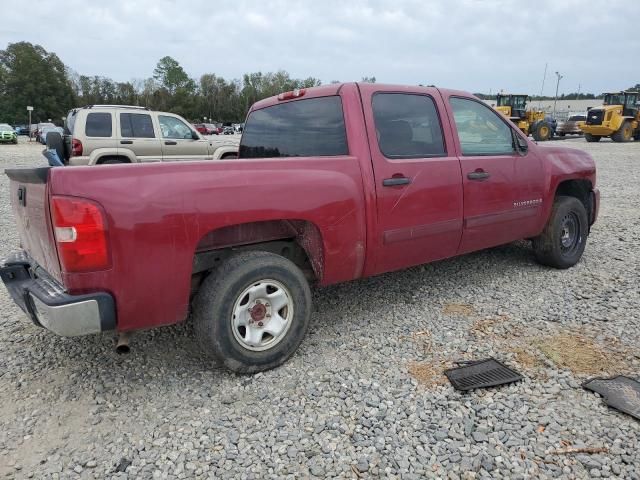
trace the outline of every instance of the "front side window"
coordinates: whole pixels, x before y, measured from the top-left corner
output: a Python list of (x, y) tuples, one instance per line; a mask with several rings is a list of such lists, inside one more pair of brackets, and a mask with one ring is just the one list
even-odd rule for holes
[(341, 100), (339, 96), (329, 96), (289, 102), (275, 105), (251, 112), (246, 122), (239, 150), (239, 158), (257, 158), (311, 156), (336, 156), (348, 154), (348, 149)]
[(467, 99), (453, 97), (450, 100), (461, 148), (463, 155), (499, 155), (510, 154), (514, 152), (512, 130), (500, 117), (495, 111), (482, 103)]
[(193, 131), (181, 120), (175, 117), (160, 115), (158, 117), (163, 138), (180, 139), (193, 139), (192, 135)]
[(441, 127), (435, 104), (431, 97), (423, 95), (396, 93), (378, 93), (373, 96), (372, 106), (379, 147), (384, 156), (391, 159), (432, 157), (445, 155), (445, 150)]
[(155, 138), (154, 130), (150, 114), (120, 113), (120, 128), (122, 137), (133, 138)]
[(87, 115), (85, 130), (85, 134), (89, 137), (112, 137), (112, 117), (110, 113), (99, 112), (101, 113), (94, 112)]

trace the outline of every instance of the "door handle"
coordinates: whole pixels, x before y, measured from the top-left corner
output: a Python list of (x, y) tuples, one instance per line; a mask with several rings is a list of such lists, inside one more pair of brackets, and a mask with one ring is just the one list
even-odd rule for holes
[(475, 171), (467, 174), (467, 178), (471, 180), (484, 180), (490, 177), (490, 175), (488, 172), (480, 171)]
[(406, 177), (391, 177), (393, 178), (388, 178), (383, 180), (383, 186), (395, 186), (406, 185), (411, 183), (411, 179)]
[(129, 140), (121, 140), (120, 143), (123, 144), (133, 144), (133, 141)]
[(164, 141), (165, 145), (177, 145), (177, 142), (175, 141)]

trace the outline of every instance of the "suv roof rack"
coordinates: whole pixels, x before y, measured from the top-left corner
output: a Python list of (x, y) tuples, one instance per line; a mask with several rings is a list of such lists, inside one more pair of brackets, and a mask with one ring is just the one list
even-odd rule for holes
[(126, 105), (116, 105), (100, 104), (97, 104), (93, 105), (87, 105), (81, 108), (89, 109), (96, 108), (119, 108), (128, 109), (147, 110), (151, 110), (147, 107), (140, 106)]

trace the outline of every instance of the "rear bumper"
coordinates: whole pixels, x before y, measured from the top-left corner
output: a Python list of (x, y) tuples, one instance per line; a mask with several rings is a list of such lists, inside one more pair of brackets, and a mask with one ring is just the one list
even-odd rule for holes
[(77, 336), (97, 333), (116, 329), (115, 302), (110, 294), (102, 292), (80, 295), (70, 295), (66, 293), (63, 286), (47, 275), (42, 268), (35, 264), (25, 252), (18, 252), (0, 263), (0, 276), (13, 300), (29, 317), (35, 324), (62, 336)]

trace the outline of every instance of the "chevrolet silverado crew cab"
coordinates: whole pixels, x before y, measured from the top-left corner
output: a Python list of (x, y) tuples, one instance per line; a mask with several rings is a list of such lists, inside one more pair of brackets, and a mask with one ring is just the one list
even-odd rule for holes
[(506, 118), (468, 93), (429, 87), (350, 83), (287, 92), (254, 104), (248, 113), (237, 160), (222, 162), (174, 162), (146, 164), (9, 170), (11, 199), (23, 249), (3, 262), (0, 274), (13, 299), (34, 323), (61, 335), (72, 336), (114, 330), (121, 334), (184, 321), (191, 314), (202, 350), (237, 372), (254, 372), (278, 366), (295, 352), (307, 331), (312, 311), (310, 285), (324, 286), (413, 266), (523, 239), (532, 239), (534, 257), (542, 264), (563, 270), (579, 262), (599, 206), (595, 162), (585, 151), (535, 145)]
[(152, 111), (144, 107), (109, 105), (93, 105), (72, 110), (67, 114), (66, 125), (68, 134), (47, 136), (47, 147), (56, 151), (60, 160), (69, 165), (89, 165), (123, 163), (154, 162), (176, 160), (217, 160), (237, 157), (238, 146), (236, 142), (225, 140), (204, 139), (194, 127), (181, 117), (173, 113)]

